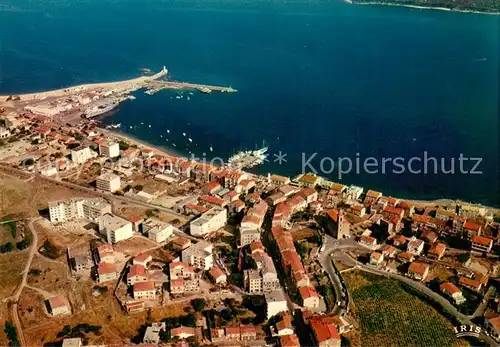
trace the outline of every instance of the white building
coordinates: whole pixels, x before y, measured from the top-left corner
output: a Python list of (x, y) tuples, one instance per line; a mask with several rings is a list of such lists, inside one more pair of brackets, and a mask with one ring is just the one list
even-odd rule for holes
[(68, 103), (61, 104), (57, 105), (53, 105), (53, 104), (46, 102), (48, 103), (41, 103), (37, 105), (33, 105), (27, 106), (24, 109), (34, 114), (40, 115), (52, 118), (54, 116), (60, 113), (71, 109), (72, 105)]
[(9, 130), (5, 128), (1, 127), (0, 128), (0, 139), (4, 139), (8, 138), (11, 134)]
[(120, 153), (119, 143), (109, 141), (99, 145), (99, 152), (101, 156), (112, 158), (119, 157)]
[(105, 191), (114, 192), (120, 189), (121, 185), (121, 181), (119, 176), (109, 172), (107, 172), (97, 177), (96, 182), (96, 188)]
[(150, 219), (143, 224), (143, 229), (145, 233), (147, 233), (148, 238), (155, 242), (160, 244), (164, 242), (172, 236), (175, 228), (170, 224), (153, 219)]
[(22, 125), (21, 121), (15, 116), (10, 114), (5, 117), (4, 121), (7, 128), (7, 129), (12, 130)]
[(148, 327), (147, 328), (143, 339), (143, 343), (145, 344), (149, 344), (158, 345), (160, 341), (160, 337), (159, 335), (161, 330), (166, 331), (166, 326), (165, 322), (161, 322), (159, 323), (152, 323), (152, 326)]
[(63, 222), (77, 218), (84, 218), (95, 222), (103, 215), (107, 213), (111, 213), (111, 205), (101, 198), (91, 198), (87, 199), (77, 198), (73, 198), (66, 200), (49, 202), (49, 214), (51, 223)]
[(278, 289), (270, 292), (265, 292), (264, 295), (266, 301), (267, 311), (266, 309), (267, 315), (267, 320), (274, 316), (281, 312), (285, 312), (288, 311), (287, 302), (284, 293), (282, 289)]
[(213, 245), (210, 243), (205, 241), (201, 241), (187, 248), (182, 251), (182, 261), (186, 262), (194, 267), (204, 270), (209, 270), (213, 265), (213, 255), (212, 253), (213, 249)]
[(76, 164), (82, 164), (89, 160), (90, 159), (94, 158), (98, 155), (88, 147), (84, 147), (73, 150), (71, 150), (71, 160)]
[(64, 296), (63, 295), (59, 295), (48, 299), (48, 300), (51, 312), (53, 316), (62, 315), (67, 315), (71, 314), (71, 309), (68, 302)]
[(227, 220), (227, 210), (221, 207), (215, 206), (190, 223), (190, 229), (191, 235), (196, 236), (203, 236), (209, 233), (217, 230), (221, 228), (226, 224)]
[(112, 243), (116, 243), (130, 238), (133, 236), (132, 223), (118, 216), (111, 214), (104, 214), (99, 220), (99, 230), (101, 234), (106, 235), (107, 242)]
[(56, 167), (52, 166), (48, 166), (40, 170), (40, 174), (44, 176), (49, 177), (56, 175), (58, 172)]

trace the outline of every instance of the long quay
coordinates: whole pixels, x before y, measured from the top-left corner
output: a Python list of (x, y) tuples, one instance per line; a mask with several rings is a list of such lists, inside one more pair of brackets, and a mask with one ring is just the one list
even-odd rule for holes
[(213, 91), (226, 92), (237, 92), (237, 90), (231, 87), (227, 87), (210, 85), (191, 83), (183, 82), (165, 81), (159, 80), (155, 80), (147, 83), (148, 85), (148, 89), (157, 91), (163, 89), (189, 89), (198, 90), (205, 93), (209, 93)]

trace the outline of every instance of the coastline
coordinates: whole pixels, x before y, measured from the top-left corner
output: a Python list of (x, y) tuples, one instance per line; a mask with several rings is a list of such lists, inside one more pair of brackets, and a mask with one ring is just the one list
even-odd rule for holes
[(405, 4), (393, 3), (380, 2), (376, 1), (365, 2), (361, 2), (354, 0), (343, 0), (347, 3), (357, 5), (385, 6), (402, 7), (424, 10), (434, 10), (452, 12), (459, 13), (463, 13), (488, 15), (499, 16), (500, 12), (489, 12), (469, 10), (451, 9), (452, 8), (442, 7), (425, 6)]
[[(136, 145), (139, 149), (141, 147), (154, 149), (158, 154), (166, 156), (172, 156), (189, 160), (186, 156), (176, 153), (169, 148), (151, 144), (132, 135), (117, 131), (109, 130), (102, 127), (97, 127), (104, 135), (117, 138), (117, 139)], [(441, 205), (449, 207), (453, 207), (458, 204), (469, 206), (474, 206), (478, 208), (483, 208), (496, 214), (500, 213), (500, 207), (489, 206), (478, 203), (464, 201), (459, 199), (441, 198), (430, 200), (425, 200), (397, 197), (397, 198), (411, 203), (418, 207), (423, 208), (437, 205)], [(247, 173), (251, 175), (264, 176), (260, 174), (255, 174), (245, 171)]]

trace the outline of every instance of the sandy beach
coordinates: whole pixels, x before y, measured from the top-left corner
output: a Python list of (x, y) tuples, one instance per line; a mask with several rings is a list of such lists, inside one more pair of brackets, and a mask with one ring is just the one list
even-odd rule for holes
[(404, 4), (388, 3), (384, 3), (375, 1), (367, 2), (359, 2), (355, 0), (354, 1), (350, 0), (346, 0), (344, 1), (351, 4), (360, 5), (369, 5), (388, 6), (403, 7), (415, 9), (426, 10), (435, 10), (452, 12), (463, 13), (471, 13), (489, 15), (500, 15), (500, 13), (468, 10), (460, 10), (443, 7), (438, 7), (424, 6)]
[[(84, 84), (56, 90), (42, 92), (22, 94), (12, 94), (20, 97), (22, 101), (26, 101), (51, 97), (61, 97), (69, 94), (72, 92), (82, 92), (86, 90), (101, 89), (116, 89), (120, 88), (124, 89), (131, 88), (129, 89), (142, 87), (144, 83), (160, 78), (166, 74), (168, 70), (164, 69), (158, 73), (151, 76), (142, 76), (127, 80), (119, 81), (98, 83)], [(7, 103), (7, 98), (11, 95), (0, 95), (0, 106), (5, 103)]]

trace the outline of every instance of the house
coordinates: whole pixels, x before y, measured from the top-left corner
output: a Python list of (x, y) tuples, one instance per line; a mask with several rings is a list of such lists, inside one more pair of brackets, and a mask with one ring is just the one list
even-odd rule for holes
[(160, 341), (160, 332), (161, 330), (165, 331), (166, 327), (165, 321), (160, 323), (152, 323), (152, 325), (146, 328), (146, 331), (143, 338), (143, 344), (149, 344), (158, 345)]
[(215, 284), (225, 284), (227, 281), (227, 277), (225, 273), (218, 267), (213, 267), (209, 270), (209, 274)]
[(493, 240), (487, 237), (480, 236), (474, 235), (476, 236), (472, 236), (472, 240), (471, 249), (474, 252), (478, 252), (482, 253), (484, 252), (488, 253), (491, 252), (493, 245)]
[(136, 283), (144, 282), (148, 281), (148, 278), (146, 274), (146, 271), (143, 265), (135, 264), (131, 266), (129, 271), (127, 275), (127, 284), (129, 285), (133, 285)]
[(446, 210), (442, 208), (438, 208), (438, 209), (436, 212), (436, 218), (445, 221), (452, 220), (456, 217), (456, 213), (452, 211)]
[(477, 236), (481, 235), (482, 230), (482, 226), (478, 223), (474, 221), (468, 220), (466, 220), (463, 225), (463, 231), (466, 232), (469, 237)]
[(310, 319), (310, 325), (315, 341), (319, 347), (341, 347), (341, 339), (338, 333), (337, 329), (334, 324), (328, 322), (317, 318), (312, 318), (314, 319)]
[(224, 328), (211, 328), (210, 331), (210, 339), (212, 343), (216, 344), (224, 341), (226, 337)]
[(411, 262), (414, 260), (415, 256), (411, 253), (403, 251), (398, 254), (397, 253), (396, 259), (403, 263)]
[(81, 338), (65, 338), (62, 343), (62, 347), (81, 347), (83, 346)]
[(432, 243), (436, 242), (438, 238), (438, 234), (429, 230), (425, 230), (420, 234), (420, 238), (432, 244)]
[(406, 244), (407, 240), (407, 238), (402, 235), (396, 235), (396, 236), (392, 238), (392, 242), (394, 246), (399, 247), (404, 246)]
[(213, 265), (213, 256), (212, 252), (213, 250), (213, 246), (211, 243), (204, 241), (199, 241), (199, 242), (183, 250), (181, 256), (182, 260), (195, 267), (202, 270), (209, 270)]
[(185, 281), (182, 279), (171, 279), (170, 282), (170, 292), (172, 295), (179, 294), (183, 294), (185, 289)]
[(134, 265), (141, 265), (139, 266), (147, 267), (148, 263), (152, 261), (152, 257), (150, 254), (144, 253), (140, 253), (134, 257), (133, 262)]
[(192, 327), (188, 327), (180, 326), (181, 327), (171, 329), (170, 333), (172, 337), (176, 337), (182, 340), (191, 337), (196, 336), (196, 329)]
[(191, 241), (188, 239), (180, 236), (175, 238), (171, 241), (172, 248), (177, 251), (181, 251), (191, 246)]
[(293, 334), (289, 334), (291, 335), (284, 335), (280, 336), (279, 343), (281, 347), (300, 347), (300, 343), (298, 338), (297, 335)]
[(488, 332), (489, 332), (490, 336), (494, 338), (497, 342), (500, 342), (500, 316), (497, 316), (489, 318), (485, 318), (485, 327)]
[(382, 253), (376, 252), (372, 252), (370, 256), (370, 264), (375, 266), (379, 265), (383, 262), (384, 258), (384, 254)]
[(394, 247), (390, 245), (386, 245), (381, 249), (382, 253), (385, 258), (394, 258), (397, 252), (397, 249)]
[(277, 335), (281, 336), (294, 334), (294, 328), (292, 324), (292, 316), (287, 312), (280, 314), (281, 318), (275, 325), (275, 328)]
[(276, 185), (285, 185), (290, 183), (290, 178), (288, 177), (282, 176), (275, 174), (268, 176), (268, 178), (271, 182), (272, 183)]
[(459, 280), (459, 284), (462, 286), (477, 292), (480, 292), (483, 287), (483, 283), (475, 279), (471, 279), (466, 277), (460, 277)]
[(332, 209), (327, 211), (326, 212), (327, 221), (326, 224), (326, 228), (331, 235), (335, 238), (339, 239), (346, 238), (350, 236), (350, 224), (345, 218), (342, 210)]
[(314, 188), (316, 186), (321, 183), (321, 178), (314, 174), (310, 173), (301, 176), (298, 180), (298, 182), (299, 186), (304, 187)]
[(408, 276), (416, 280), (423, 281), (425, 280), (429, 273), (429, 269), (430, 269), (429, 265), (418, 261), (413, 261), (410, 265), (408, 269)]
[(433, 245), (432, 245), (427, 254), (428, 258), (432, 259), (439, 260), (444, 256), (446, 249), (446, 245), (442, 243), (437, 243)]
[(256, 340), (257, 336), (257, 331), (255, 326), (251, 324), (247, 324), (249, 325), (241, 325), (240, 328), (240, 340), (243, 341), (247, 341)]
[(221, 190), (222, 190), (223, 187), (222, 186), (219, 182), (215, 181), (213, 181), (208, 183), (203, 187), (203, 191), (205, 194), (212, 195), (216, 193)]
[(454, 300), (455, 304), (459, 305), (464, 304), (466, 300), (461, 290), (452, 283), (450, 282), (445, 282), (440, 285), (440, 289), (443, 293), (444, 295), (449, 297)]
[(285, 295), (282, 289), (278, 289), (273, 291), (268, 292), (264, 292), (264, 295), (266, 303), (266, 315), (268, 319), (272, 317), (281, 312), (288, 312), (288, 307)]
[(98, 265), (97, 272), (98, 282), (101, 283), (108, 282), (106, 281), (114, 280), (118, 278), (118, 272), (117, 268), (115, 264), (107, 263), (101, 263)]
[(234, 201), (228, 206), (229, 212), (234, 213), (238, 213), (244, 210), (245, 208), (245, 204), (244, 202), (240, 200), (235, 200), (237, 201)]
[(98, 259), (98, 263), (104, 262), (105, 263), (115, 263), (115, 259), (113, 246), (110, 244), (106, 243), (99, 246), (98, 245), (97, 251)]
[(371, 205), (377, 202), (380, 197), (382, 197), (382, 193), (373, 190), (369, 190), (366, 194), (365, 198), (363, 202), (366, 205)]
[(419, 255), (423, 252), (424, 246), (424, 241), (419, 239), (413, 238), (409, 241), (409, 242), (407, 246), (407, 251), (415, 255)]
[(358, 242), (362, 245), (367, 247), (372, 248), (376, 246), (377, 244), (377, 240), (373, 237), (365, 235), (361, 235)]
[(188, 264), (184, 262), (176, 261), (178, 262), (173, 262), (169, 264), (169, 271), (170, 279), (172, 280), (181, 279), (194, 278), (195, 276), (195, 272), (193, 268)]
[(352, 208), (351, 209), (352, 213), (360, 217), (363, 217), (366, 213), (366, 208), (362, 205), (354, 205), (350, 207)]
[(155, 296), (156, 292), (155, 285), (153, 281), (149, 281), (145, 282), (135, 283), (133, 286), (133, 293), (134, 299), (155, 299), (156, 295)]
[(50, 311), (53, 316), (63, 315), (67, 315), (71, 314), (71, 309), (68, 302), (64, 296), (63, 295), (59, 295), (48, 299), (48, 303), (50, 308)]
[(318, 198), (318, 192), (313, 188), (302, 188), (298, 193), (300, 196), (304, 198), (307, 204), (309, 204), (317, 200)]
[(319, 308), (320, 300), (319, 296), (314, 287), (310, 286), (299, 287), (299, 293), (301, 300), (302, 306), (309, 309), (314, 310)]
[(241, 336), (240, 327), (238, 326), (229, 326), (225, 328), (225, 334), (227, 339), (230, 340), (240, 340)]

